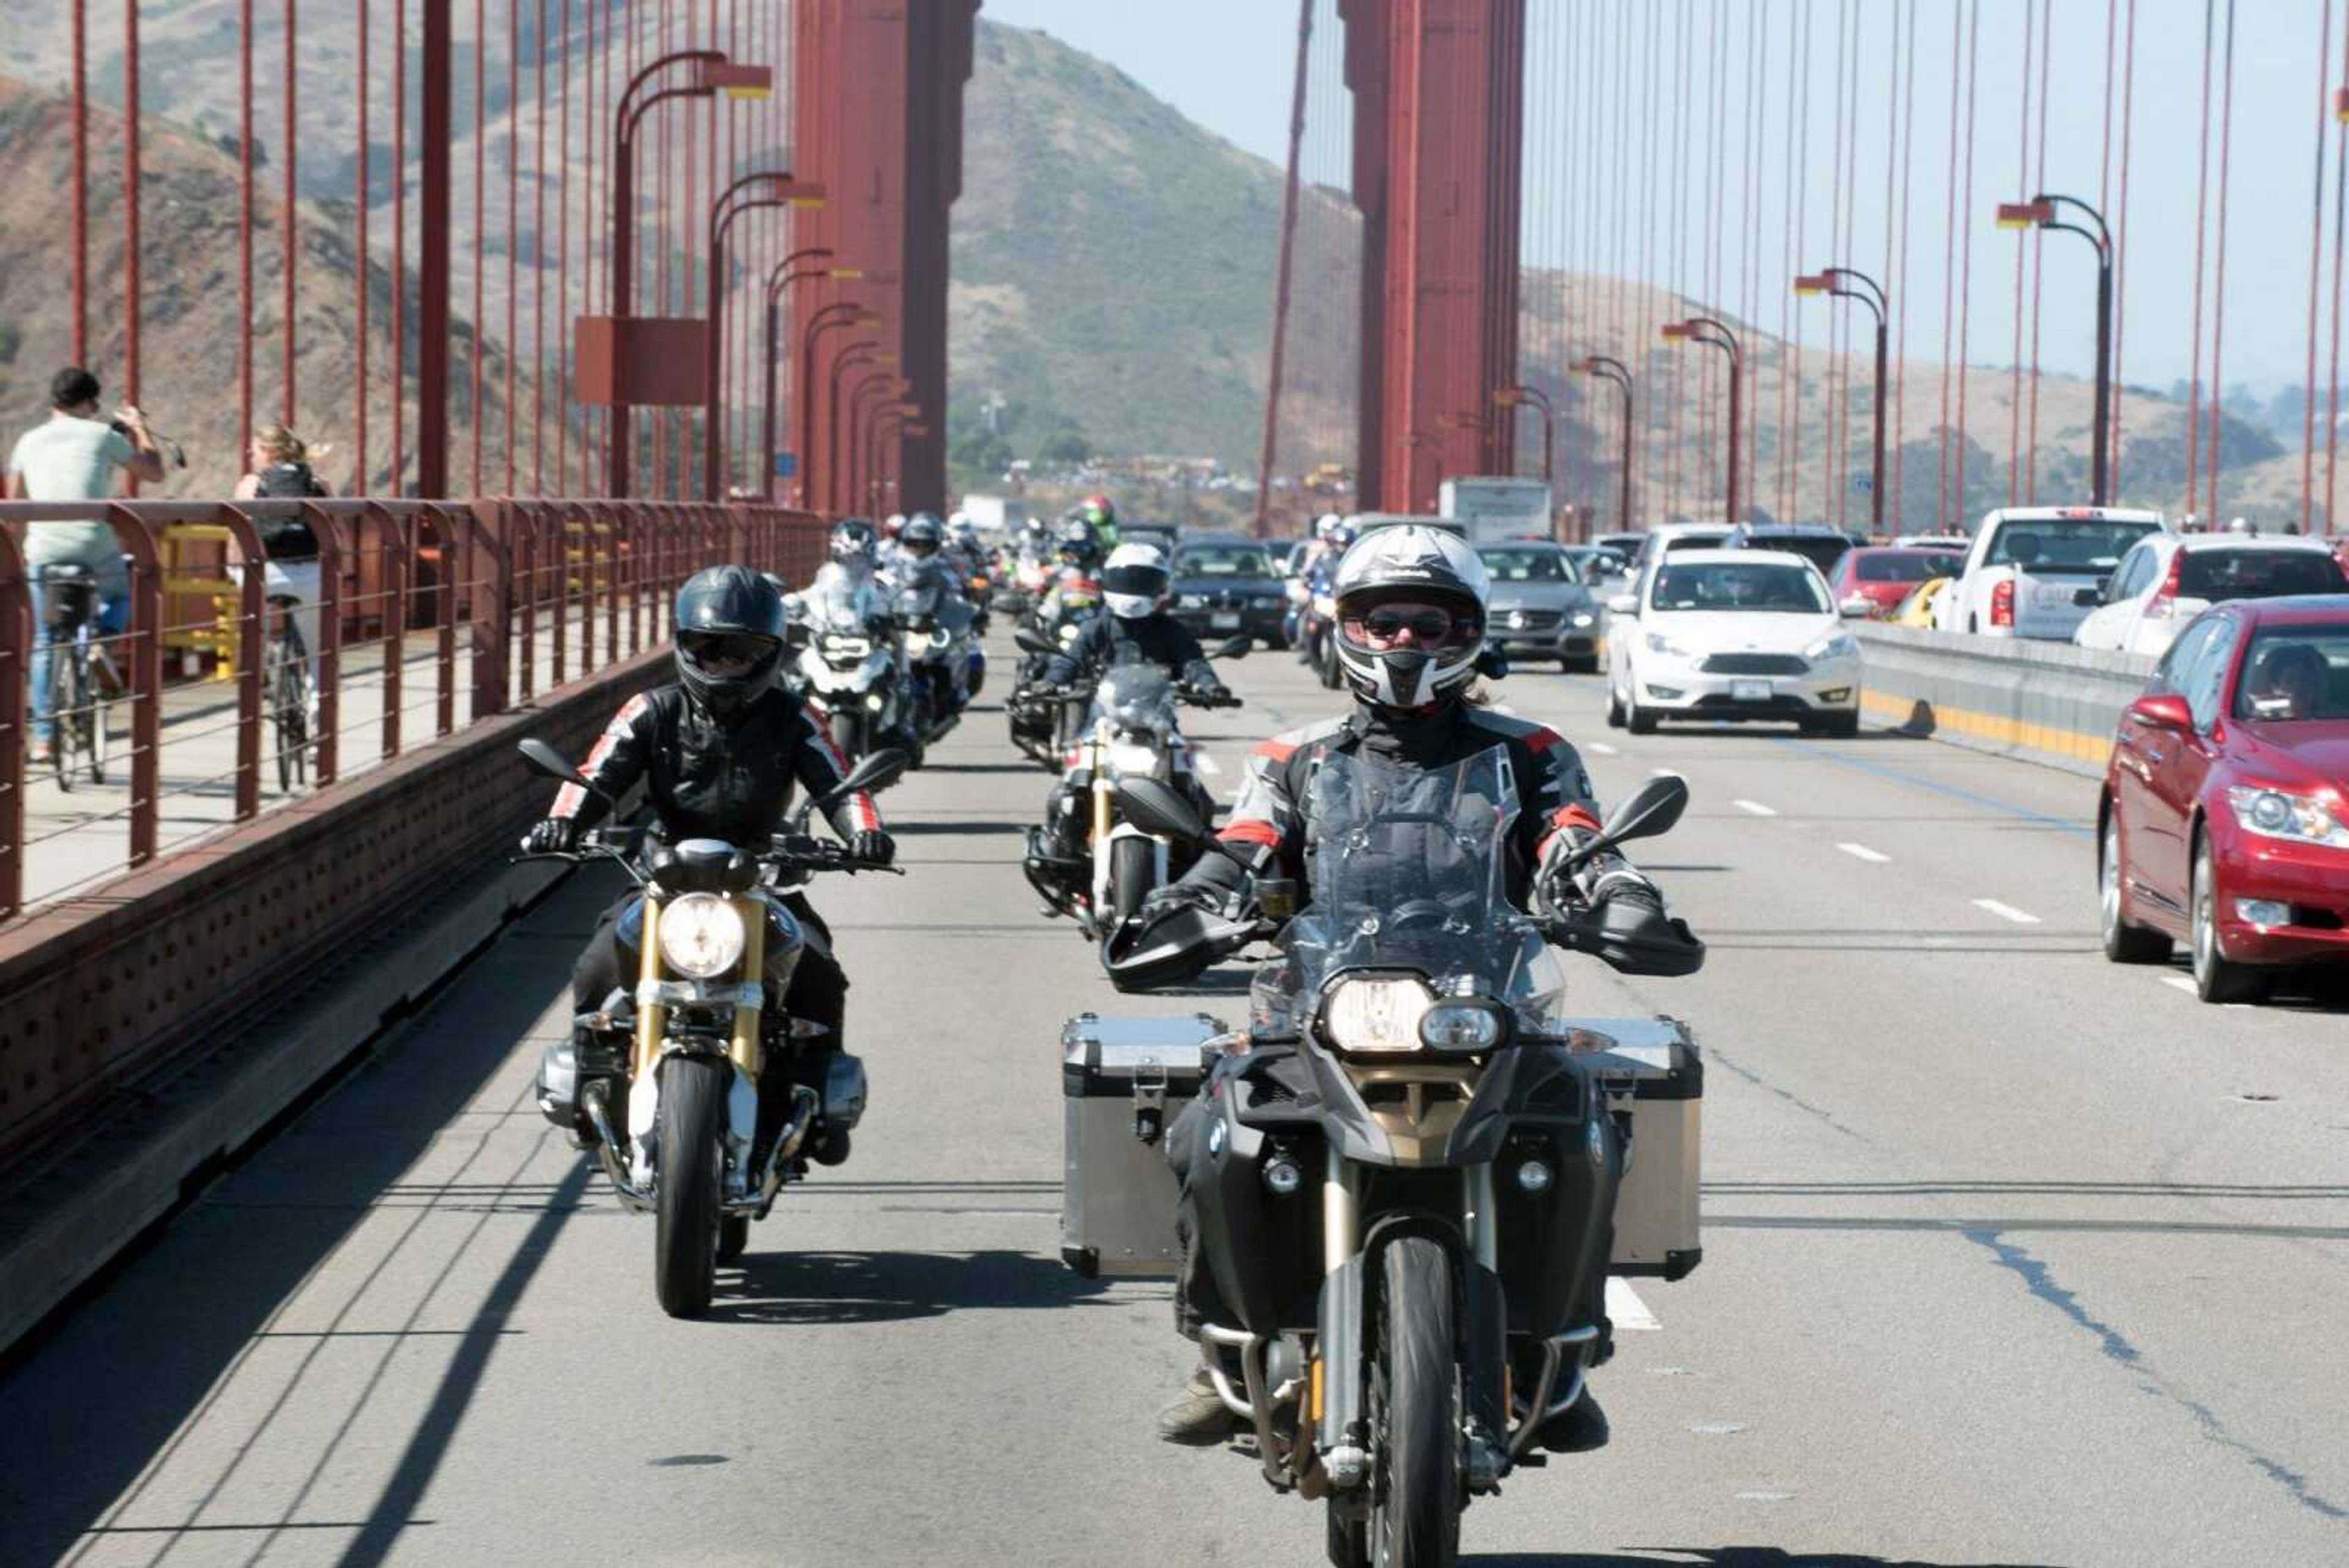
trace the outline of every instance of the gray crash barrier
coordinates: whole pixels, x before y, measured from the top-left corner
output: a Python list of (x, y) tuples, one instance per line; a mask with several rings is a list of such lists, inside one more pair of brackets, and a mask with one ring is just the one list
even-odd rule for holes
[(1850, 628), (1864, 647), (1864, 714), (1868, 720), (1909, 733), (2041, 763), (2092, 776), (2102, 776), (2121, 712), (2142, 691), (2157, 660), (2149, 657), (2085, 650), (2065, 644), (2000, 639), (1858, 622)]

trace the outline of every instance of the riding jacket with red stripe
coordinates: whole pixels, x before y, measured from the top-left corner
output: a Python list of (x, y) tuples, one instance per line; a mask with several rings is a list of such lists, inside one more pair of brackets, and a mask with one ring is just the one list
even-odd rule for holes
[[(1496, 747), (1503, 748), (1520, 805), (1508, 857), (1508, 898), (1520, 908), (1529, 908), (1532, 894), (1550, 860), (1600, 828), (1599, 807), (1586, 770), (1574, 746), (1545, 726), (1454, 700), (1429, 710), (1407, 712), (1365, 704), (1351, 716), (1293, 731), (1259, 744), (1248, 759), (1245, 782), (1220, 838), (1235, 846), (1254, 847), (1257, 871), (1308, 882), (1306, 858), (1314, 826), (1308, 817), (1310, 774), (1319, 758), (1334, 752), (1426, 769), (1451, 766)], [(1597, 857), (1575, 877), (1582, 899), (1594, 899), (1602, 884), (1622, 878), (1646, 882), (1619, 857), (1608, 852)], [(1244, 875), (1226, 856), (1205, 855), (1183, 882), (1228, 891)]]
[[(740, 846), (761, 846), (787, 822), (796, 784), (819, 795), (837, 786), (848, 772), (848, 763), (831, 740), (823, 722), (781, 689), (771, 688), (729, 722), (705, 711), (676, 683), (633, 697), (608, 722), (580, 770), (605, 793), (616, 797), (643, 778), (667, 838), (713, 837)], [(843, 838), (883, 826), (871, 795), (860, 791), (831, 810), (829, 820)], [(556, 797), (553, 815), (594, 825), (607, 810), (600, 798), (565, 784)]]

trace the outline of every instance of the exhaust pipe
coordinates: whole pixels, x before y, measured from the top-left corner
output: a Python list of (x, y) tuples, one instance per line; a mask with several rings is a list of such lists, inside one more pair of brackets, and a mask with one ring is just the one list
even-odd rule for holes
[(625, 1147), (610, 1121), (606, 1098), (606, 1085), (601, 1080), (594, 1080), (583, 1090), (579, 1104), (597, 1133), (597, 1152), (604, 1170), (625, 1205), (637, 1211), (647, 1211), (653, 1205), (651, 1196), (634, 1185), (619, 1156)]

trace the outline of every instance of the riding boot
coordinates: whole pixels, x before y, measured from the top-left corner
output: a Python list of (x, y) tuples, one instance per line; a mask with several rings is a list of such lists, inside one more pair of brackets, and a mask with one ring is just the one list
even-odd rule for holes
[(1161, 1440), (1182, 1446), (1203, 1447), (1223, 1442), (1240, 1430), (1238, 1419), (1224, 1404), (1205, 1365), (1195, 1369), (1180, 1393), (1159, 1410), (1155, 1428)]
[(1607, 1446), (1610, 1436), (1609, 1424), (1593, 1392), (1586, 1386), (1580, 1397), (1568, 1408), (1545, 1424), (1538, 1435), (1540, 1446), (1550, 1453), (1579, 1453), (1592, 1451)]

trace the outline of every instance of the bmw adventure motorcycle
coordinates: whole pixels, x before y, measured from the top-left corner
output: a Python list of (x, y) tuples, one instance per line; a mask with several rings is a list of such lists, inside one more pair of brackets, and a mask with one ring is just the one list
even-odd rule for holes
[[(1313, 774), (1311, 886), (1253, 987), (1247, 1035), (1213, 1069), (1204, 1148), (1190, 1171), (1201, 1248), (1227, 1319), (1203, 1329), (1218, 1394), (1253, 1432), (1264, 1475), (1276, 1490), (1326, 1502), (1330, 1556), (1338, 1564), (1447, 1568), (1456, 1560), (1461, 1511), (1518, 1469), (1547, 1463), (1541, 1431), (1582, 1396), (1585, 1372), (1605, 1355), (1603, 1288), (1608, 1268), (1677, 1278), (1696, 1265), (1695, 1048), (1671, 1022), (1578, 1020), (1566, 1013), (1558, 948), (1588, 952), (1628, 973), (1682, 975), (1701, 967), (1704, 949), (1682, 922), (1626, 909), (1552, 919), (1525, 914), (1506, 898), (1504, 847), (1517, 803), (1499, 749), (1445, 770), (1418, 771), (1333, 753)], [(1164, 971), (1170, 958), (1212, 961), (1272, 928), (1178, 909), (1154, 919), (1125, 961)], [(1684, 782), (1663, 776), (1632, 794), (1578, 858), (1671, 828), (1688, 800)], [(1205, 821), (1164, 785), (1136, 782), (1121, 788), (1125, 820), (1210, 852)], [(1661, 1195), (1681, 1242), (1656, 1251), (1642, 1207)], [(1625, 1186), (1638, 1124), (1641, 1181), (1665, 1185), (1636, 1201)]]
[[(710, 1304), (716, 1266), (746, 1250), (750, 1221), (766, 1217), (781, 1185), (805, 1175), (805, 1156), (831, 1133), (855, 1127), (866, 1105), (866, 1075), (856, 1055), (808, 1049), (819, 1028), (783, 1014), (777, 1005), (805, 948), (807, 934), (781, 896), (818, 873), (887, 870), (803, 832), (812, 812), (859, 791), (883, 787), (905, 769), (903, 753), (872, 753), (828, 796), (805, 802), (790, 834), (750, 846), (698, 837), (664, 845), (643, 829), (605, 828), (588, 836), (576, 854), (531, 857), (620, 864), (642, 889), (639, 978), (632, 993), (616, 989), (601, 1007), (574, 1020), (574, 1035), (547, 1047), (536, 1095), (541, 1113), (591, 1146), (625, 1207), (657, 1215), (654, 1272), (657, 1300), (670, 1316), (694, 1317)], [(593, 792), (594, 786), (554, 748), (533, 739), (521, 742), (522, 755), (539, 774)], [(776, 1072), (790, 1081), (788, 1113), (778, 1127), (760, 1128), (761, 1080)]]
[(942, 562), (928, 561), (894, 568), (894, 616), (900, 651), (908, 673), (911, 727), (917, 740), (913, 753), (917, 764), (928, 747), (954, 728), (984, 671), (984, 656), (972, 631), (973, 613), (968, 604), (951, 589), (949, 573)]
[(833, 564), (825, 565), (802, 601), (801, 630), (805, 641), (798, 656), (794, 683), (825, 722), (833, 743), (851, 763), (883, 745), (905, 743), (911, 739), (905, 674), (897, 639), (869, 580), (857, 580)]

